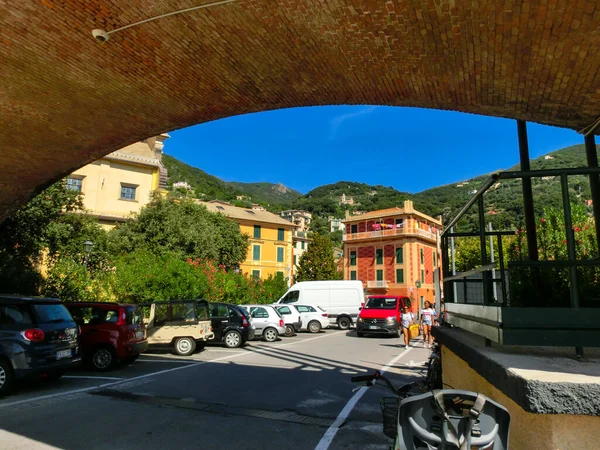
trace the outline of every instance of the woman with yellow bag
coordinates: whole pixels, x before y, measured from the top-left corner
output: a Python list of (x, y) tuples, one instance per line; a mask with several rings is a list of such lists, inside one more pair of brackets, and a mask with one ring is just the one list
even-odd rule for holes
[(401, 315), (401, 320), (402, 332), (404, 336), (405, 347), (408, 348), (410, 339), (410, 328), (414, 321), (414, 314), (410, 311), (408, 306), (404, 306), (404, 310)]

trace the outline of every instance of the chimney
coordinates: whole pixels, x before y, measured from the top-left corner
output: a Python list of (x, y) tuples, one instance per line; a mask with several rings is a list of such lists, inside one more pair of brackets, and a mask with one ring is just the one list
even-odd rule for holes
[(405, 213), (409, 213), (414, 212), (413, 202), (410, 200), (405, 200), (404, 203), (404, 211)]

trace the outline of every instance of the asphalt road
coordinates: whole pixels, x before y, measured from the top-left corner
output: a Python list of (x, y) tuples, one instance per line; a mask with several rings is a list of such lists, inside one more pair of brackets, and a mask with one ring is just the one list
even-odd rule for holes
[(416, 342), (416, 348), (404, 349), (397, 338), (356, 338), (354, 331), (328, 330), (317, 335), (303, 334), (271, 343), (255, 341), (240, 349), (232, 350), (213, 345), (187, 358), (177, 357), (165, 352), (143, 354), (135, 363), (106, 373), (88, 372), (82, 369), (71, 372), (58, 382), (39, 382), (22, 386), (14, 395), (0, 400), (0, 448), (5, 449), (61, 449), (68, 450), (91, 449), (238, 448), (263, 449), (387, 449), (393, 442), (382, 434), (379, 398), (391, 394), (383, 388), (373, 387), (353, 392), (358, 386), (350, 382), (350, 376), (384, 369), (393, 382), (399, 385), (419, 377), (429, 352)]

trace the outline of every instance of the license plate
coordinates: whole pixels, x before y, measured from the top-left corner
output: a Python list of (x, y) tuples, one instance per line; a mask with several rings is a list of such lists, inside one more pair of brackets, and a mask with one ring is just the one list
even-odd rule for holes
[(70, 358), (72, 355), (72, 350), (70, 349), (66, 350), (62, 350), (57, 352), (56, 355), (56, 359)]
[(369, 326), (369, 329), (375, 330), (380, 328), (377, 326)]
[(144, 335), (144, 332), (140, 330), (141, 331), (136, 331), (135, 334), (136, 339), (143, 339)]

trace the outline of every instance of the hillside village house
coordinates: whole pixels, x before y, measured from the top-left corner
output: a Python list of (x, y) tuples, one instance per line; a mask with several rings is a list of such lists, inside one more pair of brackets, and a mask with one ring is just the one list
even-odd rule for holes
[(209, 211), (221, 213), (235, 221), (239, 224), (241, 233), (249, 235), (250, 244), (246, 260), (240, 264), (241, 273), (248, 274), (259, 279), (265, 279), (280, 272), (289, 283), (294, 274), (293, 259), (292, 235), (296, 225), (276, 215), (265, 210), (257, 210), (233, 206), (226, 202), (218, 201), (203, 202), (198, 200), (197, 203), (205, 206)]
[(312, 215), (310, 212), (302, 210), (288, 210), (280, 212), (280, 216), (285, 219), (297, 225), (297, 231), (302, 232), (306, 232), (309, 230), (312, 219)]
[(88, 213), (98, 218), (100, 225), (106, 229), (113, 228), (117, 223), (125, 221), (131, 213), (137, 212), (150, 201), (152, 193), (158, 190), (166, 188), (167, 172), (161, 161), (165, 139), (169, 138), (169, 134), (162, 134), (130, 145), (111, 153), (100, 159), (78, 169), (67, 177), (67, 187), (81, 193), (84, 206)]
[(437, 234), (442, 228), (442, 222), (414, 209), (412, 201), (406, 200), (402, 209), (397, 207), (374, 211), (357, 216), (347, 216), (345, 222), (344, 249), (344, 280), (361, 280), (365, 288), (365, 293), (407, 296), (415, 303), (413, 310), (421, 309), (425, 300), (434, 301), (434, 269), (440, 265), (440, 255), (437, 245)]

